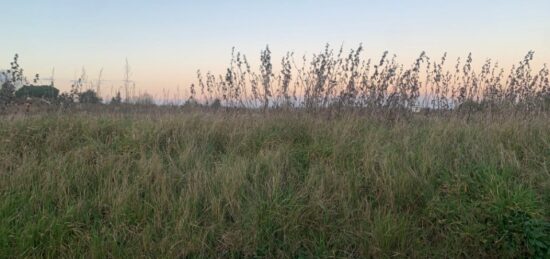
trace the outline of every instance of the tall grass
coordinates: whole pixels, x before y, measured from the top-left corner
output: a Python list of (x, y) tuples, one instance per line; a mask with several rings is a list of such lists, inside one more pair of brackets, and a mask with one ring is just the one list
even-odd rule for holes
[(254, 108), (305, 108), (312, 110), (331, 108), (356, 108), (372, 110), (418, 109), (449, 110), (462, 106), (470, 109), (497, 109), (505, 107), (512, 107), (530, 111), (548, 109), (550, 101), (550, 92), (549, 71), (546, 65), (534, 71), (531, 65), (534, 55), (534, 51), (529, 51), (524, 58), (507, 73), (489, 58), (484, 62), (480, 72), (473, 68), (473, 57), (470, 53), (465, 60), (458, 59), (455, 65), (448, 64), (446, 52), (440, 59), (432, 59), (423, 51), (411, 65), (398, 64), (395, 57), (385, 51), (379, 60), (363, 59), (363, 46), (345, 52), (342, 46), (338, 51), (326, 45), (325, 49), (309, 58), (304, 55), (300, 60), (296, 60), (294, 53), (290, 52), (283, 56), (280, 62), (280, 71), (275, 71), (269, 47), (261, 52), (258, 72), (252, 68), (247, 58), (233, 49), (231, 61), (225, 74), (217, 76), (209, 72), (204, 75), (198, 70), (198, 94), (193, 83), (190, 91), (192, 99), (201, 101), (205, 104), (220, 103), (224, 106)]
[[(154, 115), (138, 114), (30, 116), (10, 119), (2, 118), (0, 156), (0, 257), (195, 257), (530, 257), (548, 258), (550, 243), (550, 119), (545, 112), (525, 117), (520, 114), (474, 114), (467, 120), (460, 117), (414, 115), (406, 120), (387, 120), (376, 116), (345, 114), (330, 120), (305, 113), (237, 113), (190, 112), (176, 114)], [(312, 88), (307, 100), (324, 101), (327, 90), (319, 91)], [(267, 82), (258, 81), (261, 92)], [(268, 96), (271, 105), (276, 99)]]

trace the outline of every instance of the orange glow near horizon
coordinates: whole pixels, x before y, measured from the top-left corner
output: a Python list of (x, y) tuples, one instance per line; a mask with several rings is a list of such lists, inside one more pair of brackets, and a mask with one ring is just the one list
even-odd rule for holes
[(480, 68), (487, 57), (497, 61), (506, 69), (520, 61), (529, 50), (534, 50), (533, 70), (537, 70), (550, 61), (550, 25), (547, 21), (547, 12), (550, 8), (550, 1), (539, 0), (527, 1), (500, 0), (498, 4), (471, 0), (443, 3), (435, 0), (385, 1), (248, 1), (244, 0), (195, 2), (174, 0), (155, 2), (138, 0), (133, 2), (97, 0), (78, 2), (11, 2), (3, 5), (4, 12), (0, 17), (0, 23), (10, 25), (3, 28), (4, 39), (0, 42), (0, 69), (7, 69), (15, 53), (20, 54), (20, 63), (29, 78), (38, 73), (47, 83), (55, 67), (56, 86), (65, 92), (85, 67), (89, 81), (97, 81), (102, 68), (102, 96), (109, 99), (123, 84), (125, 58), (129, 60), (131, 68), (131, 79), (136, 85), (136, 93), (147, 92), (158, 98), (177, 95), (188, 97), (189, 84), (196, 83), (196, 70), (223, 75), (229, 63), (232, 46), (246, 55), (257, 72), (260, 52), (268, 43), (272, 52), (274, 71), (280, 71), (280, 58), (288, 51), (293, 51), (299, 64), (302, 55), (310, 56), (321, 51), (327, 42), (337, 50), (343, 43), (345, 50), (357, 47), (360, 42), (364, 43), (364, 58), (378, 59), (385, 50), (397, 55), (399, 63), (409, 67), (421, 51), (426, 51), (432, 61), (439, 59), (444, 52), (448, 52), (448, 64), (453, 64), (458, 56), (465, 57), (472, 51), (475, 68)]

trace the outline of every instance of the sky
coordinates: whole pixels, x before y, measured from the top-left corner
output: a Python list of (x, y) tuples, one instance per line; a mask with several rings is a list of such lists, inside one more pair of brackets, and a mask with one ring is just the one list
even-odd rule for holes
[(451, 59), (471, 53), (479, 65), (487, 58), (497, 60), (506, 67), (518, 61), (530, 50), (535, 50), (534, 64), (539, 66), (550, 61), (550, 0), (503, 0), (499, 1), (477, 0), (450, 1), (422, 0), (353, 1), (349, 0), (250, 0), (216, 1), (210, 0), (192, 1), (178, 0), (0, 0), (0, 69), (8, 67), (15, 53), (20, 55), (20, 63), (30, 78), (36, 73), (47, 79), (55, 68), (56, 85), (63, 91), (69, 89), (71, 81), (80, 74), (83, 68), (90, 79), (97, 78), (103, 68), (102, 95), (108, 96), (122, 85), (126, 58), (130, 64), (131, 77), (139, 90), (158, 96), (166, 92), (175, 93), (179, 87), (183, 96), (190, 84), (196, 82), (196, 70), (222, 73), (229, 62), (232, 46), (246, 55), (253, 61), (258, 61), (260, 50), (269, 45), (275, 59), (290, 50), (300, 55), (320, 52), (326, 43), (339, 47), (352, 48), (363, 42), (367, 57), (377, 58), (386, 50), (397, 55), (400, 62), (410, 65), (422, 50), (436, 59), (447, 51)]

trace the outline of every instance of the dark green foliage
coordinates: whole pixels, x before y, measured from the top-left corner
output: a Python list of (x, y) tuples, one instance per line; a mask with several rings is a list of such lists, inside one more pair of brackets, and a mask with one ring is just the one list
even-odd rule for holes
[(102, 101), (100, 97), (98, 97), (96, 92), (92, 90), (87, 90), (87, 91), (80, 93), (78, 93), (79, 102), (81, 103), (94, 104), (98, 104)]
[(33, 85), (25, 85), (19, 89), (15, 92), (15, 96), (18, 98), (24, 98), (28, 97), (35, 98), (55, 99), (57, 98), (59, 94), (59, 90), (56, 88), (52, 86), (48, 85), (37, 86)]
[(116, 96), (112, 98), (110, 104), (117, 105), (122, 103), (122, 100), (120, 92), (117, 92)]
[(11, 82), (4, 82), (0, 87), (0, 105), (4, 105), (4, 106), (12, 102), (15, 96), (15, 87), (13, 83)]
[(221, 108), (221, 102), (220, 100), (216, 98), (210, 105), (210, 107), (214, 109), (218, 109)]

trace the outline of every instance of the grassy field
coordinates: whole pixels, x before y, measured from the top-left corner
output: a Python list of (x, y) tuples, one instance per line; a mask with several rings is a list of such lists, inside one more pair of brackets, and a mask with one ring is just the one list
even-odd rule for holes
[(550, 119), (549, 115), (515, 116), (472, 115), (468, 119), (451, 116), (416, 116), (392, 121), (371, 116), (349, 115), (328, 119), (323, 116), (300, 114), (248, 114), (192, 112), (170, 115), (40, 115), (0, 120), (0, 257), (181, 257), (240, 257), (247, 256), (294, 257), (550, 257)]

